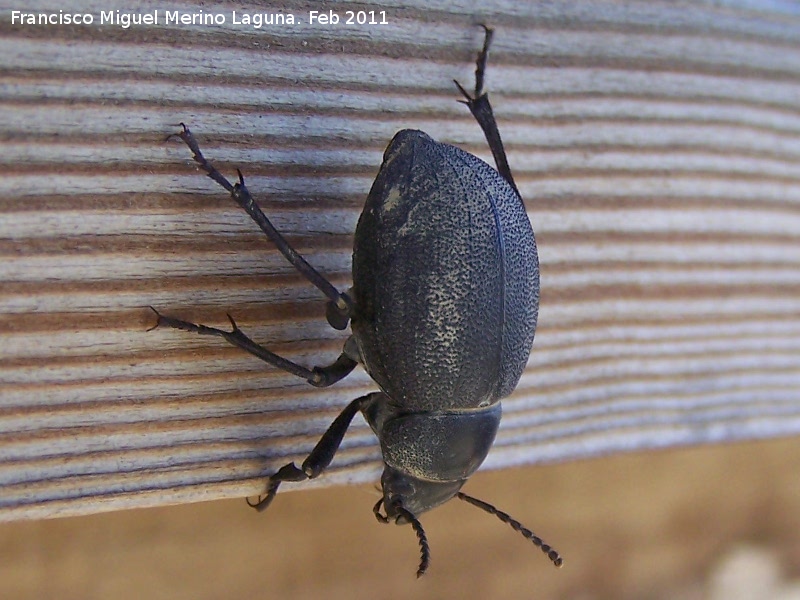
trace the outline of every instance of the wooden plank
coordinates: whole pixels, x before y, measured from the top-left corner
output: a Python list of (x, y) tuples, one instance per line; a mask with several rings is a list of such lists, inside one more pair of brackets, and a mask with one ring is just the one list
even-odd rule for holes
[[(451, 79), (470, 83), (482, 32), (471, 23), (485, 21), (498, 28), (487, 78), (511, 163), (537, 234), (542, 265), (542, 306), (534, 351), (517, 392), (504, 403), (505, 417), (487, 468), (557, 461), (649, 448), (795, 435), (800, 424), (800, 9), (776, 4), (754, 12), (745, 1), (722, 6), (595, 2), (571, 6), (483, 2), (479, 8), (452, 2), (386, 3), (388, 26), (308, 25), (308, 4), (287, 2), (281, 6), (305, 23), (257, 28), (230, 23), (237, 4), (214, 5), (225, 25), (148, 24), (128, 28), (99, 22), (100, 11), (131, 11), (130, 4), (107, 1), (79, 6), (95, 15), (94, 25), (22, 25), (5, 17), (0, 27), (0, 162), (0, 519), (36, 518), (254, 494), (266, 475), (289, 459), (301, 458), (348, 400), (375, 387), (362, 371), (328, 390), (316, 390), (217, 341), (166, 330), (146, 331), (154, 322), (147, 305), (193, 320), (224, 327), (228, 311), (250, 335), (304, 365), (331, 360), (345, 337), (324, 324), (324, 300), (293, 271), (215, 184), (197, 173), (184, 146), (166, 139), (184, 121), (194, 129), (207, 155), (227, 174), (241, 167), (254, 194), (282, 232), (341, 289), (348, 285), (352, 232), (387, 140), (400, 128), (414, 126), (489, 159), (480, 131), (457, 98)], [(358, 419), (328, 475), (310, 485), (374, 480), (380, 471), (379, 450), (367, 426)], [(134, 13), (165, 9), (159, 2), (143, 0)], [(340, 14), (362, 4), (326, 4)], [(47, 12), (47, 4), (35, 1), (26, 11)]]

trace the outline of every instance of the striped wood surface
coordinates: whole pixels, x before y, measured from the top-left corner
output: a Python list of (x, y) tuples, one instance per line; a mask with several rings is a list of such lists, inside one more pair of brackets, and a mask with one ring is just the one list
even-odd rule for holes
[[(352, 232), (387, 141), (396, 130), (410, 125), (488, 158), (482, 134), (458, 99), (451, 79), (471, 83), (482, 20), (497, 27), (487, 81), (517, 180), (539, 239), (542, 275), (540, 325), (530, 362), (515, 394), (506, 401), (502, 429), (486, 464), (490, 468), (573, 459), (621, 451), (798, 434), (800, 422), (800, 5), (767, 2), (759, 13), (746, 0), (712, 4), (604, 2), (559, 3), (387, 1), (378, 6), (330, 2), (325, 9), (386, 9), (387, 26), (275, 26), (259, 29), (230, 23), (231, 10), (257, 12), (255, 5), (216, 3), (212, 11), (227, 15), (227, 25), (12, 26), (6, 0), (0, 8), (0, 433), (0, 519), (34, 518), (252, 494), (278, 465), (302, 457), (348, 400), (375, 388), (361, 370), (334, 387), (319, 391), (218, 341), (169, 330), (151, 331), (150, 305), (191, 320), (224, 327), (228, 311), (250, 335), (288, 357), (309, 366), (332, 360), (345, 336), (326, 327), (321, 295), (299, 277), (216, 185), (196, 171), (184, 146), (165, 139), (183, 121), (191, 125), (208, 156), (228, 175), (241, 167), (255, 196), (291, 242), (340, 288), (348, 287)], [(379, 450), (368, 427), (358, 417), (328, 476), (312, 485), (375, 480), (380, 471)], [(67, 2), (62, 9), (146, 11), (169, 8), (196, 13), (197, 5), (156, 0)], [(304, 21), (313, 3), (286, 2), (281, 7)], [(47, 10), (51, 4), (34, 0), (28, 10)]]

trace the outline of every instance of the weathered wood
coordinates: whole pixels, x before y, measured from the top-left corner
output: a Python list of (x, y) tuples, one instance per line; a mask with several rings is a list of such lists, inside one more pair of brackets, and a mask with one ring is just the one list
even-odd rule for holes
[[(252, 494), (263, 487), (263, 477), (290, 458), (301, 458), (348, 400), (374, 387), (361, 371), (328, 390), (317, 390), (215, 340), (167, 330), (152, 331), (150, 305), (185, 318), (223, 327), (229, 311), (248, 334), (296, 361), (309, 365), (335, 358), (345, 337), (324, 324), (324, 300), (291, 269), (219, 187), (196, 171), (185, 146), (165, 138), (186, 121), (216, 165), (231, 175), (238, 166), (265, 210), (302, 253), (341, 288), (348, 286), (352, 231), (386, 143), (397, 129), (411, 125), (489, 159), (480, 131), (458, 99), (452, 78), (471, 83), (482, 20), (497, 27), (487, 79), (513, 170), (537, 233), (542, 267), (542, 304), (535, 348), (516, 394), (506, 401), (503, 425), (487, 468), (555, 461), (640, 449), (798, 434), (800, 422), (800, 9), (780, 5), (760, 13), (730, 1), (725, 7), (587, 1), (577, 4), (384, 2), (389, 26), (243, 26), (230, 23), (233, 5), (214, 5), (227, 25), (101, 26), (100, 10), (130, 11), (129, 4), (81, 5), (97, 17), (94, 25), (11, 25), (9, 6), (0, 25), (0, 164), (0, 519), (43, 517)], [(358, 419), (323, 484), (372, 480), (379, 472), (379, 450), (366, 425)], [(286, 2), (282, 9), (308, 22), (308, 6)], [(137, 2), (136, 14), (165, 8), (157, 1)], [(344, 17), (348, 3), (325, 4)], [(35, 1), (28, 12), (49, 10)]]

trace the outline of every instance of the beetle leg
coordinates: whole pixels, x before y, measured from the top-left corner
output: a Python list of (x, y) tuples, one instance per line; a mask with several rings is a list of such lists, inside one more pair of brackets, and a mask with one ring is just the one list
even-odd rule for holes
[(344, 353), (331, 365), (321, 367), (317, 366), (310, 369), (297, 364), (274, 353), (255, 342), (243, 333), (229, 314), (228, 318), (232, 327), (232, 331), (227, 331), (166, 316), (160, 314), (155, 308), (150, 307), (157, 316), (157, 321), (154, 327), (165, 326), (205, 335), (211, 335), (221, 337), (230, 343), (250, 353), (271, 365), (300, 377), (317, 387), (327, 387), (347, 376), (355, 367), (358, 363)]
[(239, 179), (236, 184), (231, 184), (203, 155), (195, 138), (185, 124), (181, 123), (182, 130), (177, 136), (192, 150), (193, 158), (207, 175), (228, 191), (233, 199), (242, 207), (290, 263), (328, 298), (338, 311), (348, 317), (352, 314), (352, 300), (345, 294), (340, 292), (323, 276), (306, 261), (286, 240), (275, 228), (254, 200), (245, 185), (242, 173), (237, 170)]
[(268, 479), (266, 494), (253, 503), (248, 500), (248, 504), (260, 512), (266, 509), (274, 498), (281, 483), (285, 481), (296, 482), (312, 479), (320, 475), (331, 463), (355, 414), (372, 402), (375, 395), (382, 395), (381, 391), (357, 398), (350, 402), (336, 418), (317, 443), (300, 468), (293, 463), (289, 463), (280, 469)]
[(489, 49), (493, 35), (493, 30), (482, 24), (485, 31), (484, 45), (476, 60), (475, 85), (474, 94), (470, 94), (458, 81), (453, 80), (465, 99), (465, 103), (482, 129), (494, 157), (498, 172), (506, 179), (519, 196), (519, 192), (512, 176), (500, 135), (487, 94), (483, 89), (485, 71)]

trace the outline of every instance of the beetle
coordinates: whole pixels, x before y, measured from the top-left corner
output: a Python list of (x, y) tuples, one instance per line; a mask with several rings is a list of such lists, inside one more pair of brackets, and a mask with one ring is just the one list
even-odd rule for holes
[(372, 510), (382, 523), (411, 524), (418, 537), (421, 555), (417, 576), (424, 574), (430, 562), (429, 543), (417, 516), (455, 497), (493, 514), (542, 549), (557, 567), (564, 563), (558, 552), (504, 512), (459, 490), (488, 454), (501, 421), (501, 399), (515, 390), (533, 345), (539, 305), (539, 265), (534, 234), (511, 172), (483, 82), (493, 31), (484, 25), (485, 38), (476, 62), (474, 94), (454, 82), (485, 135), (497, 168), (454, 146), (438, 142), (419, 130), (401, 129), (390, 142), (356, 227), (353, 256), (353, 287), (341, 293), (288, 244), (252, 198), (239, 171), (237, 184), (231, 184), (203, 155), (194, 136), (184, 124), (179, 135), (202, 170), (229, 192), (285, 257), (304, 276), (327, 297), (327, 321), (341, 331), (350, 324), (352, 331), (335, 363), (310, 369), (277, 355), (247, 337), (228, 314), (231, 332), (157, 314), (157, 325), (222, 338), (274, 366), (298, 376), (319, 387), (333, 385), (361, 364), (381, 390), (352, 400), (336, 418), (299, 468), (291, 462), (269, 477), (264, 495), (249, 505), (261, 511), (270, 505), (283, 481), (296, 482), (317, 477), (329, 466), (354, 416), (360, 411), (379, 439), (385, 466), (381, 481), (383, 495)]

